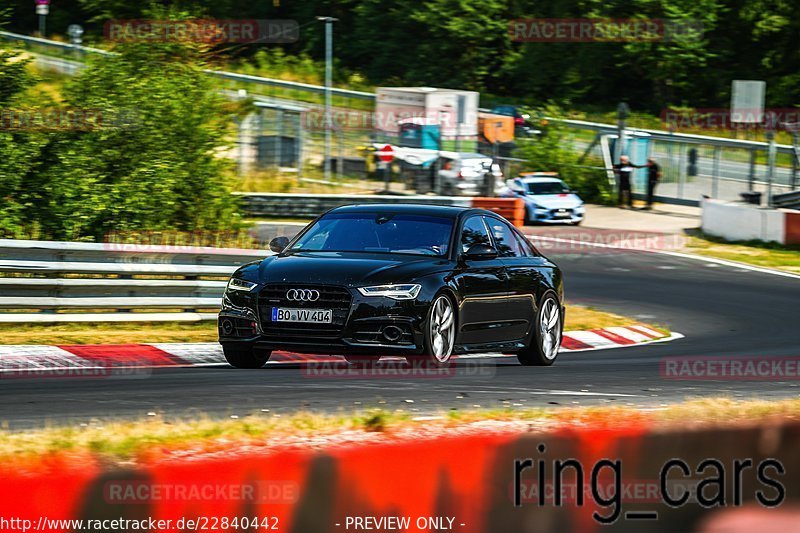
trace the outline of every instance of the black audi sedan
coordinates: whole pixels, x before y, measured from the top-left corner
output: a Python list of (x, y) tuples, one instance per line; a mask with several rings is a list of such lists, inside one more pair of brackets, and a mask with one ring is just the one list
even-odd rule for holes
[(491, 352), (514, 353), (522, 365), (552, 365), (560, 347), (564, 316), (562, 274), (556, 265), (537, 251), (517, 229), (492, 211), (460, 207), (408, 205), (358, 205), (335, 208), (316, 219), (291, 240), (281, 236), (269, 244), (275, 255), (242, 266), (230, 277), (218, 321), (220, 340), (227, 361), (236, 368), (261, 368), (274, 350), (342, 355), (351, 363), (368, 363), (382, 356), (400, 356), (438, 366), (447, 364), (453, 354)]

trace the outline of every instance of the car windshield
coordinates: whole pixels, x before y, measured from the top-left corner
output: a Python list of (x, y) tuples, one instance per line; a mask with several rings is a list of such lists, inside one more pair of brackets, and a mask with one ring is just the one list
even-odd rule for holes
[(332, 213), (319, 220), (286, 252), (311, 251), (389, 253), (440, 256), (447, 255), (454, 221), (448, 218), (413, 214), (371, 213)]
[(528, 193), (534, 195), (538, 195), (561, 194), (569, 192), (568, 187), (563, 182), (557, 181), (550, 181), (546, 182), (530, 182), (526, 184), (527, 186)]

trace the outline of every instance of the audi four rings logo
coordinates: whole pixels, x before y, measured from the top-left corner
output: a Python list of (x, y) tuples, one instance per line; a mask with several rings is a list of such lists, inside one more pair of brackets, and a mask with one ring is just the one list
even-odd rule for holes
[(319, 300), (320, 295), (319, 291), (315, 290), (303, 289), (289, 289), (286, 294), (286, 298), (291, 301), (304, 301), (311, 302)]

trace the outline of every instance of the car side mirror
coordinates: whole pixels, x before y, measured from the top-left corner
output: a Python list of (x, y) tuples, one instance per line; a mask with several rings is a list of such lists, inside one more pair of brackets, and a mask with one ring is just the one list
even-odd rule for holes
[(279, 236), (271, 240), (269, 244), (269, 247), (272, 252), (279, 253), (286, 249), (290, 241), (289, 241), (288, 237), (283, 236)]
[(463, 255), (464, 258), (468, 260), (484, 260), (496, 258), (498, 254), (497, 250), (492, 246), (485, 244), (475, 244), (470, 247)]

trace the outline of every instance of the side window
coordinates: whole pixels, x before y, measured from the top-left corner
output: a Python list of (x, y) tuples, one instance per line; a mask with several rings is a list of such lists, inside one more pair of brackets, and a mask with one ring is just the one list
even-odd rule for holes
[(480, 216), (474, 216), (465, 221), (462, 228), (461, 237), (461, 245), (462, 253), (464, 253), (471, 247), (477, 244), (491, 245), (490, 239), (487, 230)]
[(531, 243), (526, 238), (522, 236), (517, 232), (514, 232), (519, 242), (523, 255), (531, 257), (537, 257), (540, 255)]
[(486, 220), (490, 228), (498, 252), (501, 257), (518, 257), (526, 255), (522, 250), (519, 242), (514, 231), (505, 223), (494, 218), (487, 217)]

